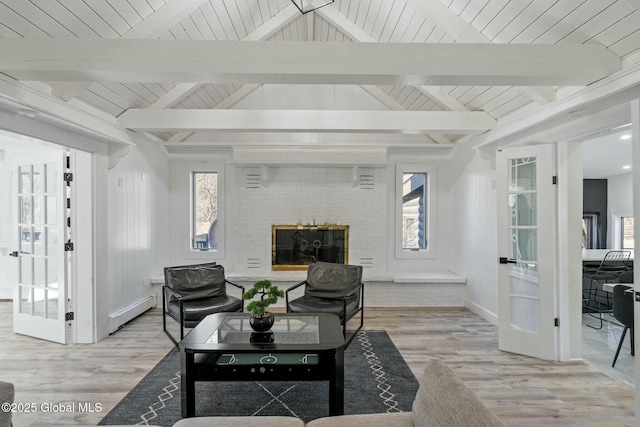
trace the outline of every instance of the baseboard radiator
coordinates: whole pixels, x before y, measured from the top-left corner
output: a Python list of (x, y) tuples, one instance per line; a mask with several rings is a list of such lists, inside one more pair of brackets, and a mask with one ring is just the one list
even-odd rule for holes
[(148, 310), (156, 306), (156, 299), (154, 295), (149, 295), (116, 312), (109, 315), (110, 333), (116, 332), (119, 329), (125, 324)]

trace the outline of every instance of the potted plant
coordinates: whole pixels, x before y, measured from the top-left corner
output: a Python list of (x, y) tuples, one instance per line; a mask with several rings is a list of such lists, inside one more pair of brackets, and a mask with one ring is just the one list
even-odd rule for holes
[(253, 330), (257, 332), (263, 332), (267, 331), (273, 326), (274, 320), (273, 314), (266, 309), (271, 305), (277, 302), (279, 297), (284, 297), (284, 292), (275, 285), (269, 280), (263, 279), (254, 283), (253, 287), (243, 294), (243, 300), (251, 300), (259, 294), (260, 298), (252, 301), (247, 305), (246, 310), (251, 313), (250, 318), (250, 324)]

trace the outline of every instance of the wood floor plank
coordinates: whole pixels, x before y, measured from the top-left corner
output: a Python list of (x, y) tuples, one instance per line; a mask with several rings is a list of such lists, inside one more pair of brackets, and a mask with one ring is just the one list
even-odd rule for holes
[[(633, 388), (611, 378), (582, 362), (554, 363), (498, 351), (497, 328), (465, 308), (403, 308), (370, 308), (365, 311), (365, 328), (371, 330), (386, 330), (415, 375), (420, 376), (427, 361), (433, 358), (441, 359), (452, 367), (465, 382), (503, 422), (510, 426), (635, 426), (635, 397)], [(50, 424), (95, 424), (128, 393), (173, 346), (161, 330), (161, 312), (157, 309), (147, 312), (101, 342), (91, 345), (61, 345), (14, 334), (12, 330), (11, 302), (0, 302), (0, 380), (13, 382), (16, 387), (16, 402), (27, 403), (91, 402), (102, 404), (102, 413), (49, 413), (41, 412), (14, 414), (14, 427)]]

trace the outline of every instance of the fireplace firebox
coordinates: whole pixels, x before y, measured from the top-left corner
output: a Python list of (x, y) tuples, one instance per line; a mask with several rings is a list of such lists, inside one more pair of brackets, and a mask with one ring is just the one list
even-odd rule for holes
[(326, 224), (324, 225), (272, 225), (272, 270), (306, 270), (309, 265), (317, 261), (348, 264), (348, 242), (349, 226)]

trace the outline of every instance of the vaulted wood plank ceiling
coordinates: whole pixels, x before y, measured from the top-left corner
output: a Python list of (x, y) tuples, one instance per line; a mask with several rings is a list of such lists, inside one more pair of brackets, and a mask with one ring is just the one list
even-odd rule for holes
[[(86, 40), (89, 47), (92, 41), (124, 39), (154, 40), (159, 43), (179, 41), (302, 42), (320, 59), (332, 60), (318, 54), (323, 43), (402, 43), (427, 46), (437, 44), (442, 46), (442, 55), (432, 67), (450, 68), (450, 76), (478, 65), (477, 61), (465, 65), (468, 54), (454, 44), (487, 44), (498, 52), (501, 45), (531, 44), (541, 48), (528, 56), (507, 51), (488, 55), (488, 73), (495, 71), (493, 80), (454, 79), (427, 80), (425, 73), (403, 81), (374, 81), (365, 73), (353, 71), (341, 80), (338, 63), (307, 79), (274, 82), (280, 85), (296, 83), (355, 85), (358, 95), (367, 97), (382, 110), (395, 111), (478, 113), (496, 123), (530, 112), (555, 102), (576, 89), (572, 86), (587, 86), (620, 69), (636, 66), (640, 61), (640, 0), (339, 0), (304, 16), (287, 0), (0, 0), (0, 46), (5, 46), (0, 62), (0, 72), (41, 93), (88, 112), (103, 112), (106, 120), (141, 131), (152, 131), (151, 137), (166, 146), (204, 140), (202, 123), (181, 126), (175, 119), (171, 128), (137, 125), (131, 117), (142, 117), (146, 110), (215, 110), (238, 109), (259, 93), (274, 90), (264, 87), (275, 83), (264, 77), (276, 52), (265, 49), (265, 58), (256, 53), (254, 67), (262, 72), (249, 79), (241, 77), (236, 68), (236, 79), (192, 78), (179, 77), (153, 80), (142, 76), (146, 70), (132, 66), (128, 78), (107, 78), (105, 74), (95, 73), (95, 81), (76, 75), (77, 80), (53, 73), (74, 39)], [(575, 61), (584, 60), (583, 75), (568, 62), (563, 75), (544, 81), (499, 77), (498, 71), (524, 64), (534, 78), (536, 61), (549, 60), (552, 45), (574, 46)], [(48, 49), (59, 61), (52, 60), (49, 67), (20, 70), (9, 65), (10, 60), (21, 58), (20, 46), (35, 52), (35, 45), (10, 43), (23, 38), (26, 43), (35, 38), (56, 40)], [(471, 116), (459, 115), (460, 129), (430, 129), (422, 124), (407, 128), (408, 133), (418, 130), (425, 135), (424, 143), (452, 144), (482, 130), (463, 122)], [(229, 130), (239, 132), (363, 132), (362, 129), (327, 128), (273, 129), (248, 124)], [(607, 62), (579, 50), (583, 45), (603, 47), (612, 58), (612, 67), (586, 79), (584, 74)], [(63, 66), (78, 70), (88, 63), (80, 48), (74, 49)], [(378, 67), (369, 63), (372, 73), (386, 66), (397, 75), (403, 75), (386, 53)], [(178, 50), (162, 47), (177, 67), (196, 64), (185, 61)], [(130, 51), (132, 63), (150, 58), (148, 50), (141, 47)], [(422, 61), (422, 67), (430, 66), (417, 50), (406, 49), (406, 55)], [(127, 48), (116, 42), (98, 53), (114, 49), (124, 52)], [(399, 121), (385, 127), (388, 132), (400, 132)], [(221, 65), (213, 62), (203, 65), (203, 73)], [(16, 101), (11, 93), (3, 93), (0, 98)], [(265, 102), (258, 109), (273, 110)], [(435, 58), (438, 51), (423, 50)], [(212, 125), (209, 130), (217, 131), (221, 127)]]

